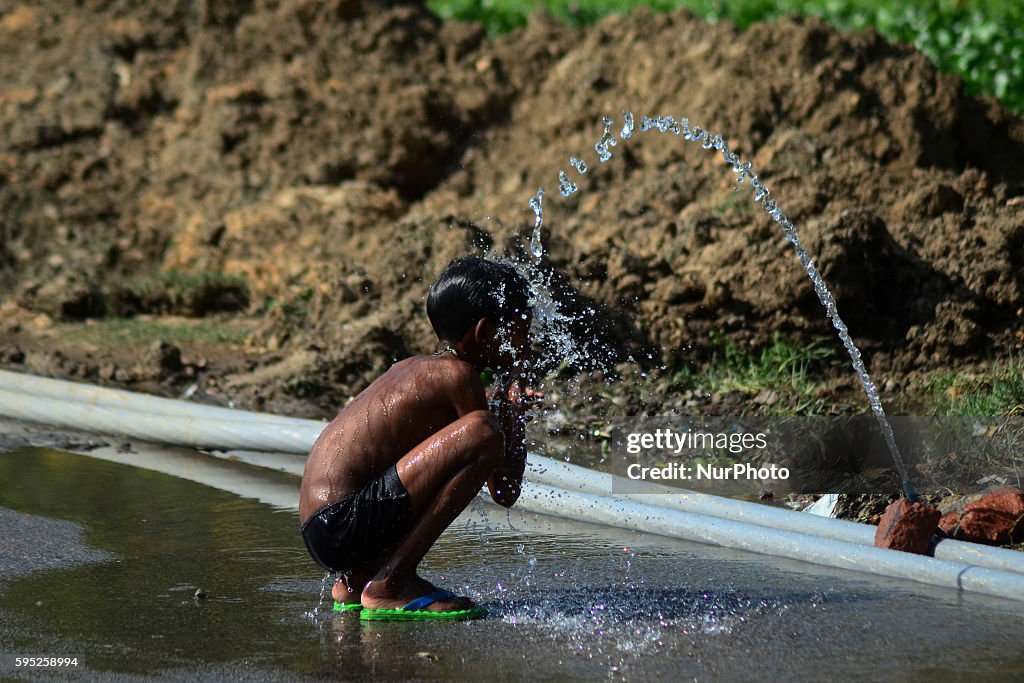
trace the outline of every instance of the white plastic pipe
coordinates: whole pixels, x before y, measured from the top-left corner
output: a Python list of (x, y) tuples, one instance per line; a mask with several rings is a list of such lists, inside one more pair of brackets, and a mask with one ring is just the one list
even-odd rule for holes
[[(44, 397), (0, 389), (0, 414), (29, 421), (110, 434), (123, 434), (147, 441), (226, 451), (276, 451), (306, 455), (324, 427), (324, 423), (207, 406), (54, 380), (40, 380), (27, 375), (0, 371), (0, 381), (10, 388), (43, 388)], [(613, 484), (624, 485), (625, 479), (539, 456), (530, 456), (530, 479), (551, 487), (605, 497), (612, 496), (650, 506), (732, 520), (780, 531), (789, 531), (873, 547), (875, 527), (720, 497), (650, 485), (644, 488), (653, 492), (669, 490), (673, 493), (613, 494)], [(1024, 553), (950, 540), (938, 542), (934, 557), (942, 560), (965, 563), (1024, 574)], [(60, 385), (68, 385), (66, 392), (78, 398), (88, 397), (88, 403), (60, 398)], [(135, 411), (133, 397), (137, 397), (147, 410)], [(294, 464), (289, 471), (301, 475), (301, 464)], [(245, 456), (251, 461), (257, 456)]]
[[(776, 529), (814, 535), (824, 538), (873, 547), (877, 527), (770, 506), (651, 484), (647, 486), (653, 493), (643, 494), (624, 494), (613, 492), (615, 488), (628, 490), (638, 488), (638, 483), (609, 474), (546, 458), (531, 456), (529, 466), (530, 480), (538, 483), (579, 492), (625, 499), (654, 506), (718, 517)], [(937, 542), (934, 558), (952, 562), (965, 563), (1024, 574), (1024, 553), (1007, 549), (947, 539)]]
[(799, 560), (816, 564), (911, 580), (932, 585), (1024, 601), (1024, 575), (966, 564), (786, 531), (725, 519), (646, 505), (630, 501), (618, 501), (599, 496), (526, 483), (519, 503), (524, 509), (573, 519), (597, 522), (680, 539), (706, 543)]
[(0, 389), (0, 413), (9, 417), (39, 423), (108, 434), (120, 434), (146, 441), (199, 448), (269, 450), (292, 452), (307, 452), (324, 426), (313, 422), (297, 430), (280, 424), (250, 421), (220, 420), (213, 421), (191, 416), (174, 416), (122, 410), (49, 398), (37, 398)]
[(238, 410), (154, 396), (135, 392), (95, 386), (77, 382), (59, 380), (0, 370), (0, 390), (23, 393), (40, 398), (49, 398), (113, 409), (170, 416), (191, 417), (207, 420), (238, 421), (251, 421), (278, 424), (295, 429), (308, 429), (311, 423), (319, 424), (321, 430), (326, 423), (312, 420)]
[(147, 445), (142, 453), (106, 447), (76, 452), (80, 455), (167, 474), (183, 479), (196, 482), (244, 497), (255, 499), (279, 509), (295, 509), (298, 505), (298, 491), (292, 478), (261, 471), (241, 464), (236, 465), (212, 459), (196, 452), (178, 448)]

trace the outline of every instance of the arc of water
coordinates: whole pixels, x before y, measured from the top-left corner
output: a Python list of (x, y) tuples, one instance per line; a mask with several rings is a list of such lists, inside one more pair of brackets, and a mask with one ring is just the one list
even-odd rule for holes
[[(700, 144), (703, 149), (718, 151), (736, 175), (735, 182), (741, 185), (749, 176), (754, 200), (782, 229), (786, 240), (791, 243), (802, 266), (812, 282), (816, 294), (851, 359), (853, 367), (861, 383), (901, 480), (902, 487), (907, 498), (913, 502), (917, 497), (899, 451), (892, 429), (880, 400), (876, 386), (870, 377), (860, 351), (852, 340), (848, 328), (839, 314), (835, 300), (808, 253), (802, 246), (795, 226), (753, 171), (751, 162), (742, 160), (730, 147), (723, 137), (691, 124), (688, 118), (681, 118), (678, 122), (671, 116), (650, 117), (642, 116), (639, 132), (646, 132), (655, 129), (662, 133), (680, 135), (684, 140)], [(612, 118), (602, 117), (604, 128), (601, 138), (594, 146), (602, 164), (612, 157), (607, 148), (616, 146), (616, 138), (611, 132)], [(535, 213), (535, 227), (531, 249), (538, 260), (543, 254), (540, 238), (540, 227), (543, 221), (541, 204), (542, 188), (529, 202)], [(623, 140), (632, 137), (634, 118), (632, 112), (624, 111)], [(586, 169), (585, 164), (574, 156), (569, 161), (582, 174)], [(563, 171), (559, 177), (567, 180)]]
[(700, 143), (703, 148), (720, 151), (725, 162), (731, 165), (737, 174), (736, 182), (741, 184), (748, 175), (754, 193), (753, 198), (783, 230), (785, 237), (792, 244), (802, 266), (812, 282), (817, 296), (851, 359), (853, 367), (858, 376), (891, 454), (907, 498), (913, 501), (917, 498), (895, 441), (892, 428), (887, 418), (879, 397), (877, 387), (871, 379), (859, 350), (853, 341), (846, 325), (839, 314), (835, 300), (808, 253), (801, 245), (796, 227), (778, 205), (768, 189), (753, 171), (750, 162), (741, 160), (730, 148), (721, 135), (713, 135), (699, 127), (694, 127), (685, 139)]
[(543, 255), (543, 247), (541, 241), (541, 228), (543, 224), (543, 211), (542, 202), (544, 194), (544, 188), (539, 188), (536, 194), (530, 199), (529, 204), (535, 215), (534, 231), (532, 236), (531, 245), (531, 250), (535, 258), (539, 260)]

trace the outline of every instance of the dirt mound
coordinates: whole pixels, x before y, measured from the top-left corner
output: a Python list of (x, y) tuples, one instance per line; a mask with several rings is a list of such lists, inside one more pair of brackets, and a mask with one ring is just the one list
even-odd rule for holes
[[(248, 345), (281, 373), (239, 375), (234, 386), (330, 403), (359, 388), (393, 358), (434, 348), (421, 306), (427, 286), (449, 259), (473, 250), (519, 251), (533, 218), (526, 201), (540, 185), (548, 188), (544, 264), (584, 310), (601, 305), (579, 328), (608, 351), (595, 362), (610, 365), (628, 356), (670, 364), (698, 356), (711, 329), (756, 342), (774, 333), (828, 334), (827, 322), (789, 244), (744, 191), (731, 193), (732, 175), (717, 156), (652, 131), (618, 143), (607, 165), (594, 158), (601, 115), (640, 114), (684, 116), (723, 135), (754, 167), (800, 230), (857, 338), (871, 351), (871, 364), (903, 369), (1004, 352), (1020, 336), (1024, 292), (1024, 123), (992, 103), (965, 97), (959, 80), (940, 74), (914, 49), (888, 44), (873, 32), (843, 35), (814, 20), (786, 20), (738, 32), (728, 24), (710, 25), (685, 12), (615, 16), (578, 32), (536, 15), (527, 28), (490, 40), (478, 25), (440, 22), (420, 5), (331, 0), (284, 3), (180, 1), (161, 3), (7, 3), (0, 17), (0, 50), (20, 57), (0, 63), (0, 277), (5, 304), (70, 319), (115, 313), (134, 279), (155, 271), (244, 275), (250, 315), (269, 311)], [(565, 170), (582, 191), (565, 201), (556, 194), (558, 170)], [(571, 155), (585, 159), (592, 169), (581, 176), (567, 162)]]

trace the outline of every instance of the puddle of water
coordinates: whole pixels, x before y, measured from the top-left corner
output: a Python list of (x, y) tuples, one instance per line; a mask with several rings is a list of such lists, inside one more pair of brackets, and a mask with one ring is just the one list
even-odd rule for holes
[[(423, 566), (426, 574), (446, 587), (472, 596), (490, 609), (489, 619), (462, 624), (362, 623), (353, 615), (316, 612), (322, 575), (305, 553), (297, 532), (297, 513), (160, 473), (40, 448), (0, 454), (0, 506), (31, 515), (81, 523), (82, 542), (95, 550), (85, 559), (69, 551), (64, 568), (40, 566), (27, 575), (4, 564), (0, 573), (0, 653), (78, 653), (89, 670), (102, 674), (221, 678), (243, 674), (260, 679), (331, 675), (349, 678), (476, 680), (483, 675), (499, 680), (624, 678), (666, 680), (695, 677), (732, 680), (857, 678), (951, 680), (968, 676), (995, 679), (1020, 675), (1024, 662), (1019, 646), (1024, 610), (1020, 605), (739, 552), (520, 513), (510, 515), (477, 503), (446, 532)], [(8, 538), (23, 538), (33, 522), (21, 513), (3, 518), (26, 528)], [(11, 548), (27, 558), (32, 549)]]

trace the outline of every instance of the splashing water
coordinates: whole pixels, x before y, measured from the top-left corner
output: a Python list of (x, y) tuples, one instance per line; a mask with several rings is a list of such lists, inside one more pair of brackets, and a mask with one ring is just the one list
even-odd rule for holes
[[(573, 329), (578, 325), (580, 315), (593, 316), (598, 312), (592, 307), (585, 308), (575, 315), (564, 312), (555, 294), (556, 287), (553, 282), (554, 271), (542, 268), (538, 260), (526, 260), (518, 261), (492, 254), (488, 258), (513, 268), (530, 284), (530, 296), (528, 302), (532, 316), (530, 336), (538, 346), (545, 349), (545, 354), (567, 365), (574, 366), (585, 365), (588, 357), (594, 354), (612, 356), (612, 350), (596, 340), (587, 347), (581, 343)], [(507, 351), (513, 349), (502, 336), (499, 340), (500, 347)], [(496, 385), (501, 385), (508, 379), (495, 375)], [(531, 387), (539, 390), (543, 388), (543, 384)], [(499, 293), (498, 299), (503, 299), (503, 294)]]
[(582, 175), (587, 173), (588, 167), (586, 163), (582, 160), (574, 156), (571, 156), (569, 162), (578, 173)]
[(668, 132), (678, 135), (681, 131), (680, 125), (675, 121), (674, 117), (669, 116), (652, 118), (645, 116), (642, 120), (640, 131), (646, 132), (653, 128), (657, 128), (659, 132), (663, 133)]
[(620, 136), (624, 140), (632, 137), (634, 129), (634, 117), (632, 112), (628, 111), (623, 111), (624, 124)]
[(607, 117), (603, 117), (604, 129), (600, 140), (594, 145), (594, 149), (598, 154), (599, 162), (604, 163), (611, 159), (612, 155), (608, 148), (617, 146), (617, 140), (611, 131), (613, 120)]
[(571, 181), (565, 171), (561, 170), (559, 173), (559, 188), (560, 192), (563, 197), (569, 197), (578, 190), (577, 185)]
[[(816, 294), (852, 361), (852, 366), (862, 385), (899, 475), (907, 498), (912, 501), (917, 499), (894, 437), (893, 431), (880, 400), (876, 386), (870, 377), (860, 351), (853, 341), (846, 325), (839, 315), (835, 300), (810, 256), (801, 244), (796, 228), (752, 169), (752, 162), (742, 160), (730, 147), (721, 134), (713, 134), (699, 126), (691, 124), (688, 118), (681, 118), (678, 122), (671, 116), (648, 117), (642, 116), (639, 132), (657, 131), (681, 136), (684, 140), (699, 144), (704, 149), (720, 152), (724, 161), (736, 175), (735, 182), (742, 185), (749, 176), (754, 201), (782, 228), (786, 240), (791, 243), (802, 266), (812, 282)], [(601, 139), (593, 146), (602, 164), (612, 157), (609, 148), (618, 144), (611, 130), (613, 120), (602, 116), (603, 130)], [(544, 252), (539, 239), (542, 214), (540, 199), (543, 195), (542, 187), (530, 202), (536, 216), (535, 227), (531, 250), (538, 261)], [(632, 137), (634, 120), (632, 112), (624, 111), (623, 140)], [(569, 161), (581, 174), (586, 172), (586, 163), (573, 156)], [(552, 311), (541, 311), (540, 315), (547, 315)], [(559, 314), (556, 307), (554, 311), (556, 319)]]
[(539, 188), (534, 197), (530, 199), (529, 204), (535, 215), (535, 219), (534, 230), (531, 242), (531, 251), (536, 259), (540, 259), (543, 255), (543, 247), (541, 241), (541, 228), (543, 224), (543, 212), (542, 203), (544, 192), (544, 188)]
[(328, 584), (331, 578), (331, 572), (326, 572), (323, 577), (321, 585), (321, 589), (317, 605), (311, 610), (305, 613), (304, 616), (310, 620), (315, 622), (319, 614), (325, 598), (327, 591)]

